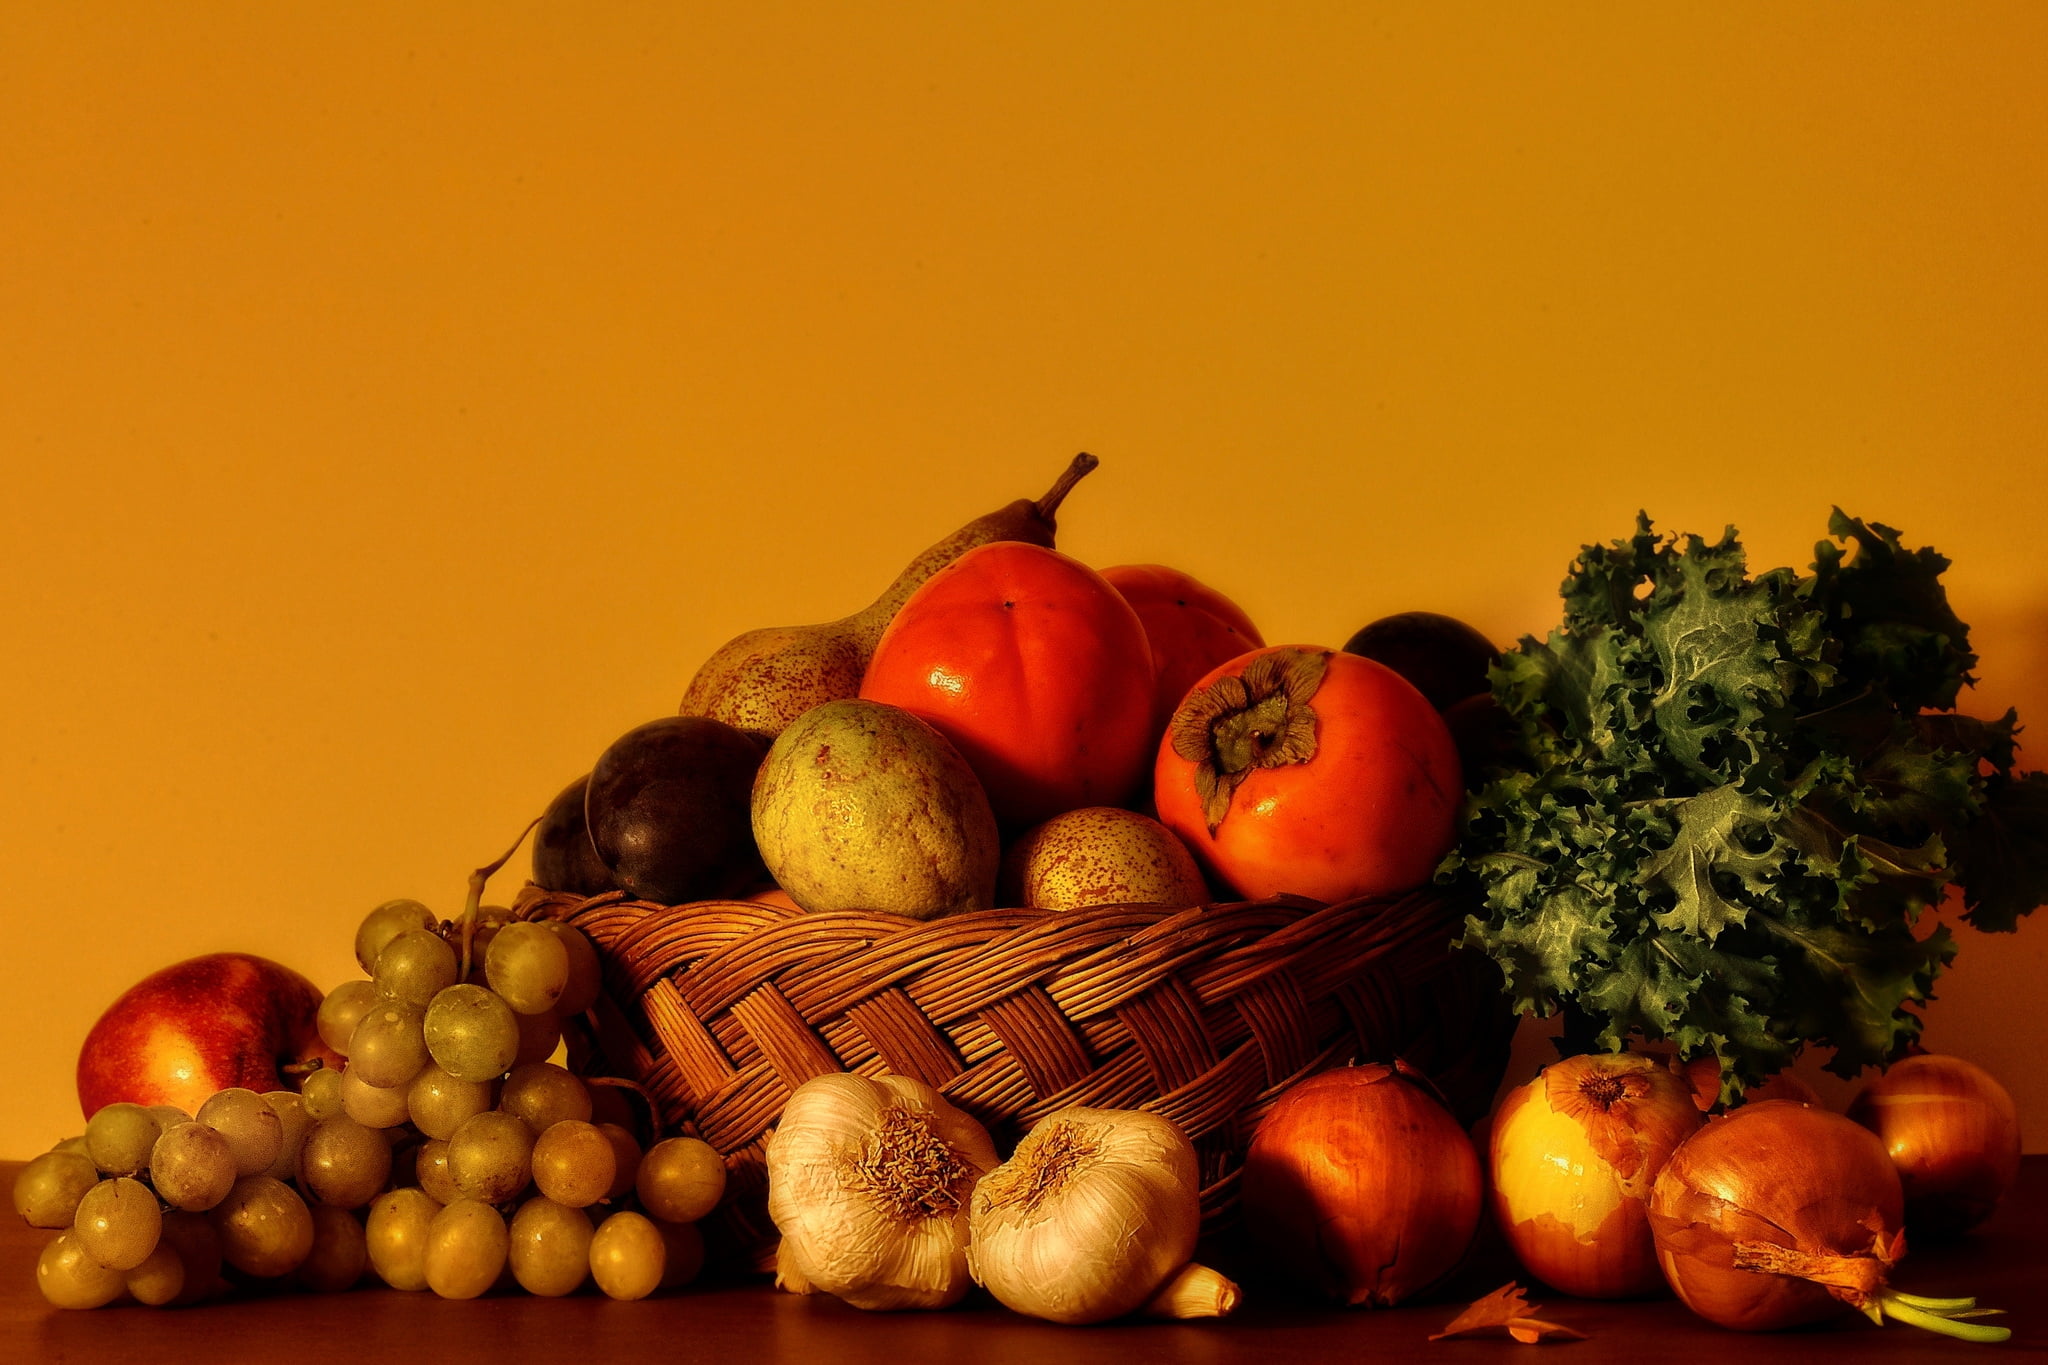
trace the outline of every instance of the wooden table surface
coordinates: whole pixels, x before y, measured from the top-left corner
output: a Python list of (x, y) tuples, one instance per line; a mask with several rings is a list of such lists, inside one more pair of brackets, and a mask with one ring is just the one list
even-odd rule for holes
[[(34, 1286), (34, 1259), (50, 1235), (0, 1216), (0, 1365), (22, 1362), (280, 1363), (341, 1360), (360, 1365), (404, 1360), (431, 1365), (646, 1361), (648, 1365), (760, 1362), (961, 1362), (965, 1365), (1128, 1365), (1167, 1360), (1181, 1365), (1417, 1359), (1445, 1365), (1517, 1359), (1532, 1351), (1572, 1364), (1725, 1359), (1746, 1362), (1977, 1361), (2048, 1356), (2048, 1156), (2027, 1157), (2017, 1188), (1991, 1220), (1959, 1244), (1918, 1250), (1899, 1268), (1898, 1286), (1928, 1294), (1969, 1293), (2007, 1311), (2014, 1338), (1998, 1346), (1970, 1346), (1897, 1325), (1879, 1330), (1851, 1317), (1838, 1327), (1765, 1335), (1729, 1333), (1693, 1317), (1672, 1299), (1620, 1304), (1573, 1300), (1531, 1290), (1547, 1317), (1588, 1333), (1584, 1342), (1527, 1347), (1501, 1339), (1427, 1342), (1465, 1303), (1510, 1278), (1513, 1268), (1483, 1257), (1426, 1304), (1377, 1311), (1325, 1309), (1252, 1293), (1236, 1317), (1201, 1323), (1136, 1323), (1070, 1329), (1019, 1317), (979, 1294), (945, 1312), (873, 1314), (822, 1296), (794, 1298), (759, 1282), (702, 1284), (640, 1302), (611, 1302), (588, 1288), (563, 1300), (504, 1293), (462, 1303), (390, 1290), (372, 1280), (345, 1294), (276, 1293), (168, 1310), (125, 1304), (86, 1312), (50, 1309)], [(21, 1163), (0, 1163), (8, 1188)]]

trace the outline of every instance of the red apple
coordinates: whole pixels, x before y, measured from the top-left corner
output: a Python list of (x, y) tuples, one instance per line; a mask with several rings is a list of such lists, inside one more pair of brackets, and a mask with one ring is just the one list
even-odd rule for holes
[(1154, 564), (1118, 565), (1100, 571), (1136, 611), (1146, 630), (1155, 665), (1155, 722), (1162, 730), (1194, 683), (1214, 668), (1265, 644), (1248, 615), (1233, 601), (1179, 569)]
[(271, 960), (245, 953), (223, 952), (194, 957), (159, 970), (131, 987), (110, 1005), (89, 1032), (80, 1050), (76, 1085), (85, 1116), (115, 1101), (175, 1105), (192, 1114), (218, 1090), (240, 1086), (259, 1091), (296, 1088), (296, 1075), (281, 1068), (318, 1059), (324, 1066), (339, 1067), (343, 1061), (319, 1040), (315, 1016), (324, 994), (302, 975)]

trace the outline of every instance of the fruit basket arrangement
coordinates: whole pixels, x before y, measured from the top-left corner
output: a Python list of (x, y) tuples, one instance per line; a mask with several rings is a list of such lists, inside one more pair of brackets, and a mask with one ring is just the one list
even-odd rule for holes
[(1448, 948), (1461, 919), (1444, 898), (1426, 893), (1324, 904), (1288, 897), (1169, 910), (1117, 906), (1065, 911), (995, 910), (924, 921), (868, 914), (808, 916), (781, 906), (737, 902), (665, 907), (612, 895), (589, 900), (535, 891), (521, 900), (522, 914), (559, 919), (583, 930), (606, 958), (609, 989), (586, 1036), (590, 1066), (639, 1080), (668, 1128), (700, 1137), (728, 1158), (729, 1195), (717, 1218), (732, 1243), (753, 1254), (772, 1248), (778, 1234), (767, 1218), (764, 1140), (791, 1092), (816, 1074), (882, 1069), (921, 1080), (985, 1124), (1006, 1151), (1035, 1121), (1070, 1105), (1145, 1110), (1169, 1117), (1191, 1137), (1201, 1160), (1203, 1221), (1211, 1231), (1230, 1225), (1240, 1165), (1255, 1125), (1290, 1083), (1357, 1060), (1397, 1057), (1429, 1077), (1464, 1123), (1483, 1116), (1505, 1069), (1514, 1021), (1489, 958)]
[[(1055, 509), (1095, 461), (1079, 456), (1043, 499), (1016, 501), (929, 547), (870, 607), (834, 623), (746, 632), (705, 661), (677, 710), (619, 736), (532, 823), (531, 877), (507, 906), (484, 906), (485, 867), (453, 918), (404, 899), (374, 909), (356, 934), (364, 976), (324, 995), (301, 981), (288, 1014), (319, 1034), (268, 1094), (223, 1075), (216, 1094), (80, 1083), (88, 1128), (26, 1168), (16, 1210), (57, 1233), (37, 1272), (52, 1303), (193, 1302), (232, 1278), (344, 1288), (363, 1277), (468, 1298), (511, 1279), (532, 1292), (645, 1296), (715, 1263), (869, 1308), (946, 1307), (979, 1283), (1009, 1308), (1062, 1322), (1228, 1313), (1239, 1287), (1193, 1258), (1203, 1235), (1343, 1304), (1394, 1304), (1437, 1285), (1469, 1253), (1486, 1210), (1526, 1268), (1570, 1294), (1639, 1296), (1663, 1285), (1724, 1326), (1783, 1327), (1856, 1311), (1992, 1341), (1973, 1303), (1890, 1291), (1907, 1224), (1955, 1236), (1982, 1219), (2014, 1177), (2020, 1139), (2010, 1096), (1966, 1061), (1913, 1057), (1933, 981), (1956, 951), (1946, 929), (1915, 924), (1943, 905), (1980, 929), (2007, 930), (2048, 896), (2048, 777), (2017, 770), (2017, 717), (1970, 719), (1954, 709), (1976, 660), (1937, 580), (1947, 561), (1838, 512), (1811, 572), (1750, 573), (1737, 541), (1636, 535), (1583, 550), (1564, 583), (1562, 627), (1503, 653), (1468, 625), (1423, 611), (1378, 618), (1337, 648), (1268, 644), (1237, 604), (1176, 568), (1092, 568), (1053, 549)], [(1837, 1071), (1890, 1068), (1847, 1117), (1819, 1110), (1782, 1071), (1807, 1046), (1831, 1048)], [(1562, 1060), (1494, 1106), (1518, 1015), (1563, 1015)], [(1549, 1331), (1504, 1289), (1452, 1330)], [(136, 1024), (125, 996), (94, 1037)]]

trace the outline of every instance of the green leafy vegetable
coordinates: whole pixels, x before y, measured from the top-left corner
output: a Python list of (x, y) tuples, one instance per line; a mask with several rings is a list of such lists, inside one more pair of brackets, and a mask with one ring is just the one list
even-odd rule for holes
[(1584, 549), (1563, 585), (1564, 622), (1543, 641), (1525, 637), (1493, 673), (1495, 696), (1516, 727), (1511, 755), (1468, 800), (1460, 843), (1437, 878), (1468, 886), (1484, 911), (1469, 918), (1466, 937), (1501, 962), (1520, 1011), (1547, 1015), (1564, 1008), (1592, 1025), (1597, 1045), (1618, 1050), (1631, 1036), (1675, 1042), (1682, 1056), (1716, 1055), (1728, 1098), (1787, 1064), (1806, 1043), (1833, 1047), (1832, 1068), (1845, 1076), (1897, 1056), (1919, 1033), (1916, 1013), (1956, 949), (1945, 928), (1915, 929), (1952, 883), (1961, 889), (1965, 919), (1980, 929), (2007, 930), (2048, 896), (2048, 775), (2014, 772), (2016, 715), (1981, 721), (1952, 711), (1977, 659), (1939, 581), (1949, 562), (1931, 549), (1907, 550), (1893, 529), (1836, 512), (1809, 575), (1782, 568), (1752, 575), (1732, 530), (1717, 542), (1656, 535), (1645, 515), (1631, 538)]

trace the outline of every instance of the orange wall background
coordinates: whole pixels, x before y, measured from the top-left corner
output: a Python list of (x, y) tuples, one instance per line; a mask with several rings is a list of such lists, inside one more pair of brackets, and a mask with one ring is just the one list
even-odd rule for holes
[[(1983, 657), (1972, 711), (2015, 706), (2048, 727), (2048, 451), (2048, 8), (2030, 4), (1725, 6), (1224, 5), (0, 5), (0, 535), (0, 898), (0, 1028), (8, 1047), (0, 1156), (27, 1157), (81, 1127), (70, 1080), (78, 1043), (104, 1004), (149, 969), (228, 947), (278, 957), (329, 987), (352, 973), (352, 928), (381, 899), (415, 895), (453, 914), (465, 880), (621, 731), (672, 709), (700, 659), (743, 627), (836, 617), (866, 602), (910, 555), (962, 520), (1043, 487), (1076, 449), (1103, 459), (1062, 513), (1062, 546), (1091, 563), (1172, 562), (1239, 598), (1272, 639), (1338, 643), (1373, 616), (1414, 607), (1460, 614), (1504, 642), (1555, 623), (1555, 587), (1580, 544), (1626, 534), (1639, 506), (1672, 530), (1742, 529), (1758, 564), (1805, 563), (1834, 503), (1951, 554), (1950, 592)], [(2048, 1150), (2048, 915), (1997, 943), (1966, 934), (1927, 1040), (1990, 1065), (2020, 1097), (2030, 1151)]]

